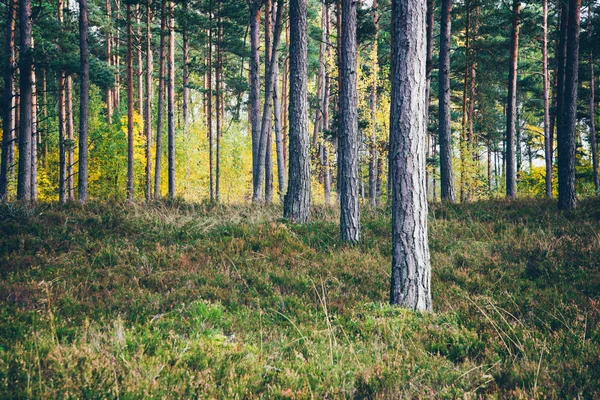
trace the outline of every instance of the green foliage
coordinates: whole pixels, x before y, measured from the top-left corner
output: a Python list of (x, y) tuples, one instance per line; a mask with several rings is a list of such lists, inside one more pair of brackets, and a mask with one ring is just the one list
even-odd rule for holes
[(93, 397), (100, 393), (110, 397), (179, 398), (204, 397), (407, 397), (593, 398), (600, 383), (600, 318), (596, 234), (599, 228), (600, 204), (595, 200), (582, 201), (580, 209), (571, 213), (557, 213), (552, 203), (540, 200), (431, 206), (429, 226), (435, 313), (421, 314), (385, 305), (388, 296), (390, 237), (387, 211), (364, 210), (362, 243), (350, 248), (337, 238), (336, 210), (315, 206), (311, 224), (289, 225), (272, 216), (281, 214), (279, 207), (215, 206), (176, 202), (143, 204), (102, 203), (55, 205), (41, 204), (33, 208), (12, 204), (0, 206), (0, 397)]

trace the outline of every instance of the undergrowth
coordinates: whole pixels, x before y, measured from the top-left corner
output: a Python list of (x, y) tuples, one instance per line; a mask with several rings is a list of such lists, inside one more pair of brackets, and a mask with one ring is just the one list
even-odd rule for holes
[(0, 205), (0, 398), (420, 398), (424, 397), (597, 398), (600, 385), (600, 202), (588, 200), (575, 212), (560, 213), (547, 201), (485, 202), (463, 205), (431, 205), (429, 227), (435, 313), (415, 313), (387, 305), (391, 248), (389, 211), (363, 211), (363, 241), (351, 247), (338, 240), (337, 211), (329, 208), (314, 208), (309, 225), (293, 225), (282, 219), (278, 207), (222, 206), (159, 202), (146, 205), (111, 203), (24, 206)]

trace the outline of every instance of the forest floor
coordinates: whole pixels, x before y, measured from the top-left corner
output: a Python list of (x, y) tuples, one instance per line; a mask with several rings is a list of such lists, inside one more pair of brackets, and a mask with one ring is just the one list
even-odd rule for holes
[(415, 313), (387, 305), (391, 248), (389, 211), (363, 211), (363, 242), (353, 247), (339, 241), (336, 209), (313, 207), (311, 224), (295, 225), (283, 221), (278, 207), (192, 205), (181, 202), (144, 205), (113, 203), (23, 206), (0, 205), (0, 398), (188, 398), (408, 398), (425, 397), (598, 398), (600, 389), (600, 200), (583, 200), (576, 212), (558, 213), (554, 202), (527, 200), (515, 202), (484, 202), (462, 205), (430, 205), (430, 240), (434, 313)]

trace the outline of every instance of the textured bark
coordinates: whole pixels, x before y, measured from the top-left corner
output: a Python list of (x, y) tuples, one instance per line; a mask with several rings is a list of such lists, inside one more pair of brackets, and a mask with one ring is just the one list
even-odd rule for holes
[(147, 0), (146, 7), (146, 50), (147, 54), (146, 63), (146, 75), (145, 79), (146, 91), (146, 98), (144, 123), (144, 127), (146, 142), (146, 184), (145, 188), (146, 200), (150, 201), (152, 197), (152, 179), (151, 175), (152, 165), (152, 157), (151, 153), (152, 141), (152, 111), (153, 89), (153, 82), (152, 78), (153, 72), (152, 32), (151, 29), (152, 20), (151, 5), (150, 0)]
[(2, 119), (3, 123), (2, 128), (3, 132), (2, 139), (2, 154), (0, 164), (0, 201), (6, 201), (8, 197), (8, 192), (9, 170), (11, 169), (12, 159), (11, 155), (13, 147), (13, 137), (14, 121), (13, 114), (14, 84), (14, 72), (16, 67), (14, 55), (17, 5), (17, 0), (9, 0), (7, 5), (6, 24), (6, 45), (5, 50), (7, 58), (3, 73), (4, 85), (4, 90), (2, 98)]
[[(106, 39), (106, 43), (105, 47), (106, 51), (106, 57), (107, 63), (110, 67), (112, 64), (112, 13), (111, 0), (105, 0), (105, 4), (107, 20)], [(108, 88), (106, 97), (107, 117), (108, 125), (112, 124), (112, 118), (114, 111), (114, 101), (113, 96), (114, 96), (112, 88)]]
[(293, 222), (302, 223), (308, 220), (310, 212), (310, 178), (309, 155), (308, 110), (307, 87), (307, 0), (290, 0), (289, 5), (290, 34), (289, 61), (290, 68), (289, 79), (289, 153), (288, 157), (289, 169), (289, 180), (288, 189), (284, 203), (284, 217), (289, 219)]
[(33, 48), (32, 39), (31, 0), (19, 0), (19, 7), (20, 35), (20, 60), (19, 64), (20, 86), (20, 112), (19, 135), (19, 164), (17, 188), (17, 199), (23, 201), (27, 202), (31, 201), (31, 169), (32, 135), (32, 84), (31, 80), (33, 64), (32, 55)]
[(357, 44), (356, 39), (356, 2), (352, 0), (342, 0), (342, 27), (341, 38), (342, 42), (341, 65), (340, 71), (341, 77), (340, 97), (341, 109), (338, 137), (339, 149), (339, 177), (340, 205), (340, 231), (342, 240), (352, 242), (358, 242), (360, 238), (359, 180), (358, 175), (358, 130), (357, 93), (356, 84), (357, 80), (356, 63)]
[[(434, 0), (427, 0), (426, 23), (427, 23), (426, 36), (426, 94), (425, 117), (427, 136), (428, 144), (430, 141), (434, 143), (434, 139), (429, 133), (429, 113), (431, 94), (431, 73), (433, 69), (433, 33), (435, 21), (434, 20)], [(430, 180), (429, 171), (426, 167), (427, 194), (429, 195), (429, 190)], [(435, 165), (431, 177), (434, 194), (435, 192)], [(427, 156), (429, 159), (430, 153), (435, 147), (433, 144), (427, 148)], [(433, 199), (435, 202), (435, 195)]]
[(516, 183), (516, 174), (517, 168), (516, 161), (516, 154), (517, 146), (515, 138), (516, 134), (516, 122), (517, 104), (516, 100), (518, 55), (519, 47), (520, 13), (521, 4), (519, 0), (513, 0), (512, 13), (512, 24), (510, 48), (509, 76), (508, 83), (508, 90), (506, 114), (507, 119), (506, 128), (506, 197), (509, 199), (515, 199), (517, 190)]
[(548, 52), (547, 48), (548, 40), (548, 0), (543, 0), (543, 17), (542, 28), (543, 32), (542, 45), (542, 65), (544, 114), (544, 139), (546, 182), (546, 198), (552, 198), (552, 158), (551, 137), (552, 133), (550, 129), (549, 87), (548, 64)]
[(440, 158), (440, 174), (441, 196), (442, 201), (453, 202), (456, 200), (452, 162), (452, 142), (450, 108), (450, 48), (451, 26), (452, 0), (442, 0), (440, 36), (439, 77), (439, 136)]
[(470, 39), (471, 17), (471, 4), (470, 0), (466, 0), (466, 17), (465, 40), (465, 68), (463, 82), (462, 114), (459, 151), (460, 155), (460, 201), (465, 202), (467, 198), (466, 187), (466, 166), (468, 154), (467, 147), (467, 116), (468, 92), (470, 77)]
[(81, 203), (86, 203), (88, 199), (88, 132), (89, 88), (89, 60), (88, 37), (88, 17), (87, 0), (79, 0), (80, 11), (79, 19), (80, 41), (80, 104), (79, 137), (79, 160), (78, 183), (78, 198)]
[(282, 111), (280, 99), (279, 76), (279, 62), (275, 62), (274, 78), (275, 84), (273, 93), (274, 115), (274, 124), (275, 132), (276, 150), (278, 174), (278, 192), (281, 203), (283, 204), (284, 197), (286, 189), (286, 181), (284, 157), (283, 136)]
[[(183, 64), (182, 79), (183, 87), (182, 106), (183, 120), (184, 134), (189, 135), (189, 103), (190, 99), (189, 92), (189, 45), (187, 23), (184, 23), (182, 30)], [(183, 2), (183, 10), (187, 15), (188, 9), (188, 5), (187, 0)]]
[(425, 110), (426, 106), (426, 24), (425, 20), (426, 8), (425, 0), (392, 0), (392, 82), (390, 128), (390, 150), (392, 194), (392, 265), (390, 303), (415, 310), (432, 310), (430, 282), (431, 269), (428, 242), (426, 185), (425, 180), (425, 157), (426, 135)]
[(375, 29), (375, 36), (373, 46), (371, 50), (371, 77), (370, 100), (371, 136), (369, 146), (370, 159), (369, 160), (369, 202), (371, 207), (377, 207), (379, 202), (377, 186), (378, 176), (378, 159), (379, 155), (377, 149), (377, 93), (379, 69), (378, 60), (378, 45), (379, 29), (378, 22), (379, 18), (378, 11), (378, 2), (375, 0), (373, 2), (373, 22)]
[(257, 174), (258, 178), (254, 187), (253, 201), (258, 202), (264, 200), (263, 184), (264, 184), (265, 165), (267, 153), (267, 148), (270, 144), (269, 137), (269, 132), (271, 124), (272, 110), (272, 101), (273, 91), (275, 84), (274, 75), (275, 67), (278, 57), (278, 49), (281, 35), (283, 8), (280, 0), (277, 5), (277, 14), (275, 26), (274, 39), (272, 45), (272, 56), (268, 65), (265, 82), (265, 98), (262, 117), (259, 141)]
[[(273, 188), (273, 176), (272, 153), (272, 125), (270, 119), (266, 130), (266, 140), (267, 144), (265, 154), (264, 176), (265, 184), (265, 204), (272, 204)], [(265, 83), (268, 72), (268, 67), (271, 61), (272, 49), (273, 24), (275, 23), (274, 13), (277, 11), (272, 0), (265, 0), (265, 41)]]
[(143, 118), (144, 114), (143, 106), (144, 102), (143, 95), (143, 66), (142, 45), (142, 41), (140, 29), (141, 22), (140, 19), (140, 8), (138, 3), (135, 6), (136, 44), (137, 52), (136, 72), (137, 90), (137, 106), (139, 115)]
[(157, 199), (161, 197), (161, 174), (162, 152), (163, 121), (164, 111), (164, 91), (165, 87), (164, 76), (165, 64), (164, 60), (165, 50), (165, 39), (166, 17), (166, 0), (161, 0), (161, 11), (160, 34), (159, 61), (159, 71), (158, 98), (157, 121), (155, 166), (154, 185), (154, 198)]
[[(600, 185), (598, 173), (597, 143), (596, 139), (595, 120), (595, 82), (593, 56), (592, 48), (590, 47), (588, 56), (588, 60), (590, 71), (590, 87), (589, 108), (590, 130), (590, 141), (592, 157), (593, 175), (595, 190), (597, 196), (600, 192)], [(590, 4), (588, 8), (588, 35), (589, 43), (591, 44), (593, 40), (592, 27), (592, 4)]]
[(175, 42), (174, 19), (174, 3), (169, 0), (169, 20), (168, 24), (169, 36), (168, 73), (167, 91), (168, 99), (168, 105), (167, 109), (168, 115), (168, 194), (172, 200), (175, 196), (175, 146), (175, 73)]
[[(121, 84), (121, 72), (120, 68), (121, 64), (120, 49), (120, 31), (121, 30), (117, 29), (115, 35), (114, 48), (115, 48), (113, 64), (116, 68), (115, 82), (114, 99), (114, 109), (120, 109), (121, 104), (120, 100)], [(115, 0), (116, 11), (116, 15), (117, 21), (120, 17), (121, 13), (121, 7), (120, 9), (121, 1), (119, 0)]]
[(133, 43), (132, 20), (132, 5), (128, 3), (126, 7), (127, 11), (127, 89), (128, 129), (128, 158), (127, 181), (127, 189), (126, 194), (128, 200), (132, 200), (134, 195), (134, 123), (133, 119), (134, 115), (133, 86), (133, 70), (132, 49)]
[(221, 102), (220, 89), (221, 81), (220, 77), (221, 65), (221, 61), (220, 57), (221, 53), (221, 1), (217, 0), (217, 36), (216, 45), (217, 59), (215, 71), (215, 82), (216, 114), (216, 148), (215, 183), (215, 198), (218, 203), (220, 199), (220, 140), (222, 120), (221, 119)]
[(288, 115), (289, 107), (289, 39), (289, 19), (286, 19), (285, 26), (285, 48), (288, 49), (288, 53), (284, 60), (284, 65), (282, 83), (282, 134), (283, 156), (284, 166), (287, 171), (288, 166), (287, 151), (288, 147), (289, 121)]
[(556, 49), (556, 61), (557, 65), (556, 70), (556, 117), (555, 124), (558, 142), (558, 136), (564, 115), (564, 93), (566, 65), (567, 36), (568, 20), (568, 0), (562, 0), (561, 3), (559, 29), (559, 37)]
[(564, 210), (571, 210), (576, 208), (575, 173), (576, 141), (577, 105), (579, 42), (581, 0), (569, 0), (567, 39), (564, 88), (564, 99), (562, 116), (557, 136), (558, 152), (558, 208)]
[(208, 45), (208, 90), (207, 94), (208, 98), (208, 111), (207, 115), (208, 135), (209, 159), (209, 187), (210, 201), (214, 202), (214, 188), (213, 145), (213, 124), (212, 120), (213, 108), (212, 104), (213, 94), (213, 85), (212, 81), (213, 67), (212, 53), (213, 41), (212, 12), (213, 4), (211, 0), (209, 2), (209, 22)]
[[(323, 178), (324, 198), (325, 204), (329, 206), (331, 199), (331, 173), (329, 161), (328, 149), (327, 144), (328, 140), (323, 134), (320, 153)], [(323, 132), (329, 131), (329, 103), (331, 84), (331, 79), (329, 71), (327, 67), (327, 62), (325, 62), (324, 80), (324, 87), (321, 107), (323, 111)], [(330, 59), (331, 48), (329, 36), (329, 9), (326, 5), (325, 10), (325, 46), (326, 54), (325, 61)]]
[[(30, 183), (31, 187), (31, 201), (37, 201), (38, 197), (37, 188), (37, 167), (38, 139), (39, 135), (38, 126), (38, 102), (36, 78), (35, 70), (32, 69), (31, 75), (32, 89), (32, 127), (31, 150), (31, 179)], [(32, 38), (32, 46), (34, 44)]]
[(255, 197), (254, 193), (258, 193), (257, 188), (259, 181), (262, 177), (258, 173), (259, 155), (260, 129), (261, 131), (260, 116), (260, 59), (259, 55), (260, 37), (260, 12), (261, 0), (251, 0), (250, 9), (250, 47), (251, 51), (250, 64), (250, 82), (251, 118), (252, 153), (253, 167), (253, 199), (256, 197), (256, 201), (261, 200), (261, 196)]

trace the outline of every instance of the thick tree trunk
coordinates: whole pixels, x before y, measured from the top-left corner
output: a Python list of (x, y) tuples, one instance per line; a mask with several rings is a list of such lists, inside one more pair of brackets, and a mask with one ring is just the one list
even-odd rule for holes
[[(597, 146), (595, 124), (595, 83), (594, 62), (592, 49), (590, 45), (588, 60), (590, 71), (590, 89), (589, 108), (590, 130), (590, 140), (592, 157), (593, 177), (596, 195), (600, 194), (600, 185), (598, 173), (598, 167)], [(592, 29), (592, 6), (590, 3), (588, 10), (588, 35), (589, 43), (591, 44), (593, 40)]]
[(132, 20), (132, 5), (128, 3), (126, 7), (127, 11), (127, 95), (128, 123), (128, 158), (127, 181), (127, 200), (133, 200), (134, 192), (134, 121), (133, 80), (133, 70), (132, 49), (133, 43)]
[(577, 103), (577, 95), (578, 83), (580, 16), (581, 0), (569, 0), (567, 39), (564, 88), (564, 96), (563, 111), (558, 133), (558, 207), (563, 210), (571, 210), (576, 208), (575, 171), (576, 143)]
[(89, 93), (89, 60), (88, 37), (88, 15), (87, 0), (79, 0), (79, 8), (80, 54), (80, 107), (79, 130), (79, 153), (78, 190), (78, 198), (81, 203), (86, 203), (88, 199), (88, 125)]
[(370, 159), (369, 160), (369, 203), (372, 208), (377, 207), (379, 202), (377, 186), (378, 176), (378, 164), (377, 137), (377, 94), (379, 70), (378, 59), (378, 47), (379, 29), (378, 22), (379, 18), (378, 11), (378, 2), (375, 0), (373, 2), (373, 14), (372, 18), (375, 29), (375, 36), (373, 46), (371, 50), (371, 74), (370, 103), (371, 135), (369, 146)]
[(151, 153), (152, 141), (152, 111), (153, 89), (153, 63), (152, 40), (152, 32), (151, 27), (152, 21), (151, 4), (150, 0), (147, 0), (146, 7), (146, 50), (147, 54), (146, 63), (146, 77), (145, 81), (146, 89), (146, 98), (144, 124), (146, 143), (146, 183), (145, 192), (147, 201), (150, 201), (152, 197), (152, 179), (151, 175), (152, 165), (152, 157)]
[(164, 77), (165, 64), (164, 60), (165, 52), (165, 39), (166, 17), (166, 0), (161, 0), (161, 11), (160, 34), (159, 63), (159, 70), (158, 99), (156, 145), (154, 188), (154, 198), (158, 200), (161, 196), (161, 174), (162, 152), (163, 120), (164, 112), (164, 97), (165, 81)]
[(20, 115), (19, 138), (19, 164), (17, 190), (17, 199), (22, 201), (29, 202), (32, 196), (31, 189), (31, 167), (32, 145), (32, 74), (33, 62), (32, 58), (33, 54), (32, 31), (31, 6), (30, 0), (19, 0), (19, 7), (20, 35), (20, 61), (19, 65), (20, 81)]
[(308, 44), (307, 35), (307, 0), (290, 0), (289, 5), (290, 35), (290, 43), (289, 52), (290, 56), (289, 91), (289, 180), (288, 189), (284, 203), (284, 217), (289, 219), (293, 222), (300, 223), (308, 221), (310, 211), (310, 178), (309, 155), (308, 110), (307, 87), (307, 57)]
[(550, 118), (549, 95), (548, 57), (547, 45), (548, 43), (548, 0), (543, 0), (543, 18), (542, 27), (543, 33), (542, 44), (543, 90), (544, 112), (544, 139), (546, 182), (546, 198), (552, 198), (552, 154), (551, 141), (550, 137), (552, 133), (550, 130)]
[(2, 99), (2, 119), (3, 123), (2, 128), (3, 132), (2, 137), (2, 156), (0, 164), (0, 202), (8, 200), (8, 192), (9, 170), (11, 169), (12, 159), (14, 121), (13, 114), (14, 84), (14, 72), (16, 67), (14, 54), (17, 6), (17, 0), (9, 0), (7, 5), (6, 24), (6, 45), (5, 49), (7, 58), (4, 67), (4, 91)]
[(255, 195), (262, 191), (257, 188), (263, 176), (258, 173), (260, 156), (259, 153), (259, 147), (261, 126), (260, 115), (260, 61), (259, 57), (260, 35), (260, 14), (261, 0), (251, 0), (250, 11), (250, 46), (251, 50), (250, 65), (250, 84), (251, 118), (252, 153), (253, 167), (253, 201), (262, 201), (262, 195)]
[(425, 0), (392, 0), (392, 82), (390, 128), (390, 151), (392, 186), (392, 265), (390, 303), (415, 310), (432, 310), (430, 282), (431, 269), (428, 243), (426, 186), (425, 181), (425, 156), (426, 134), (425, 114), (426, 74), (426, 24), (425, 20), (426, 8)]
[(269, 137), (269, 132), (271, 124), (272, 110), (272, 103), (273, 89), (275, 85), (274, 76), (275, 67), (278, 57), (278, 50), (282, 27), (282, 22), (283, 9), (282, 2), (278, 0), (274, 39), (272, 45), (272, 57), (269, 57), (270, 61), (267, 67), (265, 83), (265, 100), (263, 110), (259, 140), (258, 155), (259, 155), (257, 172), (258, 178), (253, 195), (253, 201), (258, 202), (264, 199), (263, 189), (267, 148), (270, 144)]
[(356, 86), (357, 82), (356, 61), (357, 46), (356, 37), (356, 9), (357, 3), (352, 0), (342, 0), (342, 30), (341, 77), (340, 97), (341, 109), (338, 138), (339, 144), (339, 179), (340, 201), (340, 229), (342, 241), (358, 242), (360, 238), (359, 178), (358, 173), (358, 134), (357, 91)]
[(516, 156), (517, 144), (515, 139), (516, 133), (516, 123), (517, 103), (516, 99), (518, 54), (519, 48), (520, 12), (521, 4), (519, 0), (513, 0), (511, 40), (510, 45), (510, 57), (506, 117), (507, 115), (506, 133), (506, 197), (509, 199), (515, 199), (517, 190), (516, 183)]
[(452, 141), (450, 107), (450, 49), (451, 27), (452, 0), (442, 0), (439, 68), (439, 135), (440, 157), (440, 171), (441, 197), (442, 201), (453, 202), (456, 200), (452, 162)]
[(167, 90), (168, 100), (168, 194), (171, 199), (175, 198), (175, 118), (175, 92), (174, 88), (175, 84), (175, 41), (174, 18), (174, 3), (169, 1), (169, 20), (168, 24), (169, 32), (168, 76)]

